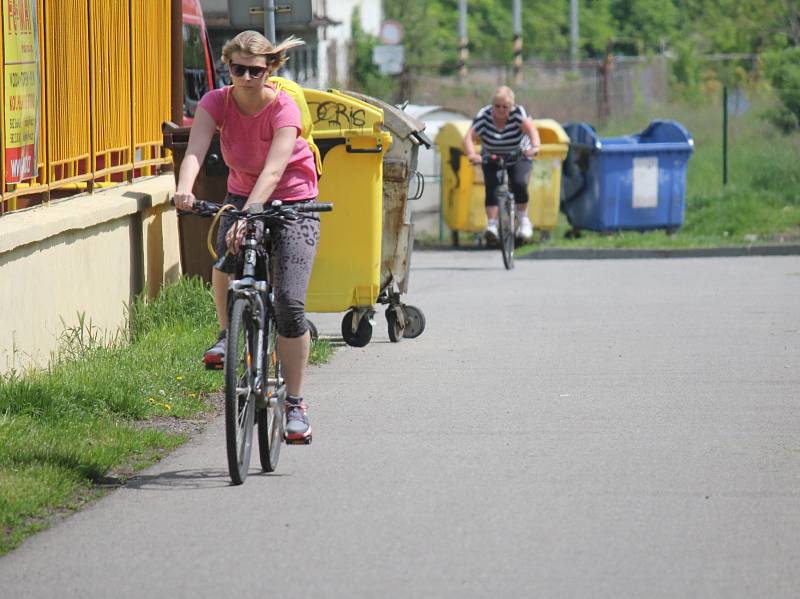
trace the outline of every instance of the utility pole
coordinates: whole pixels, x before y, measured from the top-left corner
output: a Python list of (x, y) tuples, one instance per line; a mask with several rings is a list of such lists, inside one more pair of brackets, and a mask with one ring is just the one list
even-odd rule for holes
[(468, 44), (467, 21), (467, 0), (459, 0), (459, 32), (460, 42), (459, 65), (459, 73), (461, 78), (464, 79), (467, 75)]
[(522, 59), (522, 29), (521, 6), (521, 0), (513, 0), (512, 10), (513, 22), (513, 47), (514, 83), (519, 84), (522, 79), (521, 73)]
[(570, 0), (570, 54), (573, 71), (577, 70), (578, 58), (579, 21), (579, 13), (578, 0)]
[(275, 7), (274, 0), (264, 0), (264, 36), (274, 44), (277, 44), (275, 26)]

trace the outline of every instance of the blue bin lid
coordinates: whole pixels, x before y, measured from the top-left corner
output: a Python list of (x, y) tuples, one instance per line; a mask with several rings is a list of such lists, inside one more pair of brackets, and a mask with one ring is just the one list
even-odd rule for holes
[(587, 123), (581, 122), (564, 123), (563, 128), (569, 137), (571, 146), (597, 151), (610, 152), (635, 152), (639, 149), (650, 151), (656, 150), (663, 151), (693, 151), (694, 142), (692, 137), (684, 126), (674, 120), (653, 120), (643, 132), (633, 135), (605, 138), (599, 138), (593, 127)]
[(676, 121), (672, 120), (655, 120), (650, 123), (648, 127), (637, 136), (642, 143), (681, 143), (693, 146), (693, 138), (685, 127)]
[(599, 138), (594, 129), (590, 124), (583, 122), (571, 122), (561, 125), (569, 137), (571, 146), (582, 147), (594, 150), (599, 150), (601, 146)]

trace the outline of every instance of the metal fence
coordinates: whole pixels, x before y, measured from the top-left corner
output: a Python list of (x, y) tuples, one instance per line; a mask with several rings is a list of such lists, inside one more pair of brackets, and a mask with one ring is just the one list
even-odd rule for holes
[(561, 122), (571, 120), (598, 122), (630, 112), (638, 102), (656, 102), (666, 100), (668, 91), (668, 66), (666, 57), (657, 56), (652, 58), (616, 58), (605, 61), (586, 61), (573, 65), (567, 62), (532, 61), (524, 63), (517, 74), (508, 64), (486, 64), (470, 65), (466, 77), (438, 74), (442, 69), (441, 65), (425, 66), (421, 65), (411, 66), (406, 76), (404, 98), (410, 98), (412, 103), (445, 106), (472, 115), (480, 107), (490, 103), (494, 89), (500, 85), (509, 85), (514, 89), (517, 103), (524, 105), (533, 116), (553, 118)]
[[(10, 183), (5, 169), (0, 170), (0, 214), (106, 185), (113, 185), (154, 174), (160, 165), (171, 162), (171, 158), (162, 146), (161, 123), (170, 118), (170, 40), (171, 0), (37, 0), (41, 90), (40, 125), (37, 178), (18, 183)], [(5, 123), (4, 104), (0, 108), (0, 123)], [(0, 96), (4, 97), (3, 83), (0, 77)], [(3, 155), (6, 142), (3, 135)]]

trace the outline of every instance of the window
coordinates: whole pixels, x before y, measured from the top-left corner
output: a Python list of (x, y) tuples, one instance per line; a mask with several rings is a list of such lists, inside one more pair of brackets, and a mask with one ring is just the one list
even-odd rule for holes
[(204, 42), (200, 26), (183, 24), (183, 53), (184, 75), (184, 115), (190, 117), (194, 116), (198, 102), (209, 89), (209, 85)]

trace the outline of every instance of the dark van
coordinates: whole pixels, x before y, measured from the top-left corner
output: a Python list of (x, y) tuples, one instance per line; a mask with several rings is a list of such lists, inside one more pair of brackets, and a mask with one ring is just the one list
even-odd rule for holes
[(184, 112), (183, 125), (187, 126), (191, 125), (198, 102), (206, 92), (219, 87), (215, 70), (213, 56), (199, 0), (182, 0), (183, 42), (184, 88)]

